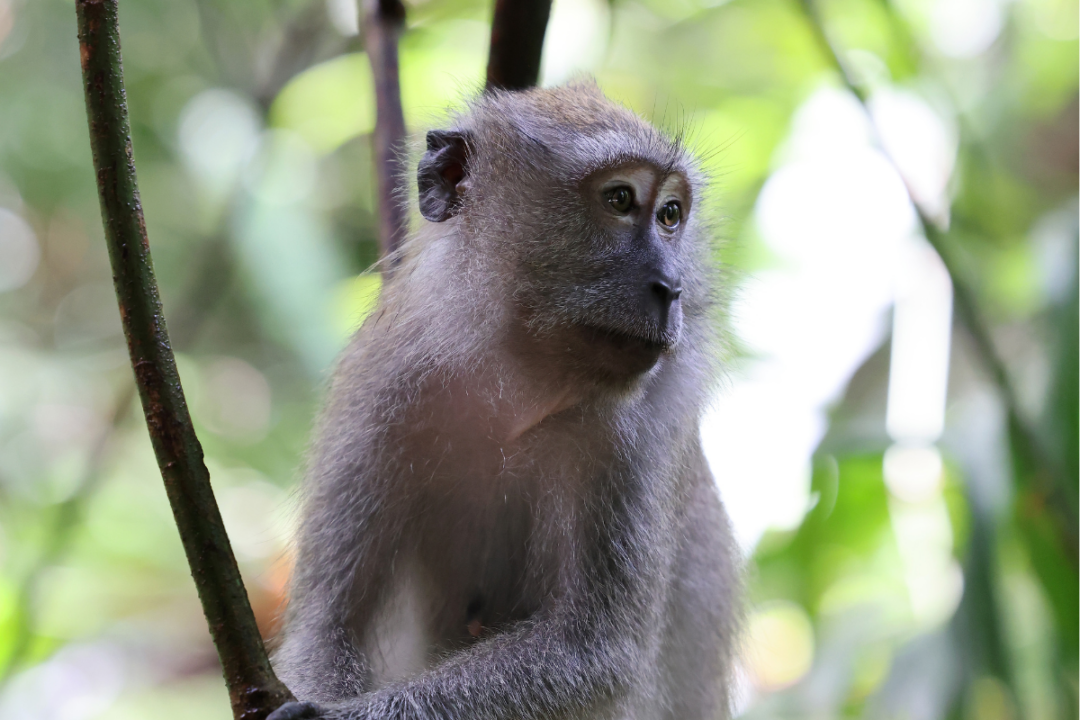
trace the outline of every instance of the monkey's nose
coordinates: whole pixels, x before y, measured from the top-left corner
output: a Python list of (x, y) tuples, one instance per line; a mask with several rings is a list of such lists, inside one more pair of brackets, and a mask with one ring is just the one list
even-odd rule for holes
[(682, 291), (681, 284), (677, 281), (672, 282), (665, 278), (653, 280), (650, 284), (650, 290), (653, 296), (660, 304), (662, 308), (667, 309), (680, 295)]

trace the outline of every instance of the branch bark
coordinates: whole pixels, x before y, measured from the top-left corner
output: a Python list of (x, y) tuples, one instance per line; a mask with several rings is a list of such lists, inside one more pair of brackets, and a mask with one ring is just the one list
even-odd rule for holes
[(393, 253), (400, 246), (407, 230), (408, 219), (403, 190), (405, 142), (406, 132), (400, 93), (398, 50), (398, 37), (404, 25), (406, 12), (401, 0), (364, 0), (362, 21), (365, 48), (372, 68), (376, 98), (376, 121), (373, 136), (373, 145), (378, 197), (379, 223), (379, 240), (381, 256), (393, 260)]
[(273, 675), (212, 490), (201, 447), (193, 428), (172, 353), (156, 283), (136, 179), (121, 65), (117, 0), (76, 0), (80, 52), (91, 144), (105, 232), (124, 331), (150, 436), (208, 625), (221, 660), (235, 719), (260, 720), (281, 703), (293, 699), (290, 691)]
[(485, 89), (519, 90), (534, 86), (538, 83), (544, 38), (551, 8), (551, 0), (496, 0), (491, 35), (491, 41)]

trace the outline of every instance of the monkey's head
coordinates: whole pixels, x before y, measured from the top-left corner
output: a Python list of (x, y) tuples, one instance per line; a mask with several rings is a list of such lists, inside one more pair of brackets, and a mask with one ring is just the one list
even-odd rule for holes
[(687, 321), (699, 315), (706, 301), (701, 258), (707, 243), (694, 209), (700, 179), (693, 162), (680, 143), (604, 97), (595, 84), (577, 84), (566, 87), (484, 95), (450, 130), (430, 131), (418, 171), (419, 207), (426, 220), (454, 226), (442, 241), (463, 243), (463, 252), (479, 259), (480, 272), (470, 272), (461, 282), (478, 281), (477, 293), (499, 299), (512, 336), (523, 338), (528, 352), (547, 347), (549, 355), (593, 371), (624, 378), (641, 374), (678, 349)]

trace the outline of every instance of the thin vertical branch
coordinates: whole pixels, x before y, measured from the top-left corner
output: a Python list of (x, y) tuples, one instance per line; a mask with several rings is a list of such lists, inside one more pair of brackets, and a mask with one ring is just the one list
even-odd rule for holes
[(373, 135), (374, 157), (377, 184), (380, 252), (383, 257), (390, 256), (399, 246), (407, 232), (408, 215), (402, 192), (404, 147), (406, 133), (400, 91), (398, 52), (398, 37), (405, 23), (405, 8), (400, 0), (364, 0), (362, 21), (365, 47), (373, 73), (376, 98), (376, 121)]
[(150, 436), (203, 609), (220, 658), (236, 719), (259, 720), (293, 696), (272, 672), (210, 484), (201, 447), (194, 431), (171, 350), (153, 269), (135, 172), (121, 63), (117, 0), (76, 0), (78, 32), (91, 144), (106, 238), (123, 326)]
[(551, 0), (496, 0), (492, 25), (490, 49), (486, 80), (486, 89), (520, 90), (536, 85), (539, 79), (543, 43), (551, 8)]
[[(1065, 478), (1061, 467), (1048, 451), (1021, 409), (1019, 398), (1004, 361), (996, 350), (989, 326), (979, 309), (975, 292), (957, 263), (949, 246), (947, 235), (918, 203), (906, 178), (879, 138), (879, 145), (904, 182), (924, 236), (941, 258), (952, 280), (957, 317), (971, 338), (1007, 409), (1009, 425), (1019, 443), (1018, 449), (1035, 468), (1031, 489), (1041, 496), (1054, 521), (1062, 550), (1075, 569), (1078, 565), (1078, 522), (1061, 488), (1063, 482), (1075, 482), (1075, 478)], [(869, 98), (864, 88), (858, 84), (829, 37), (814, 0), (802, 0), (802, 6), (809, 20), (810, 27), (829, 61), (834, 65), (847, 89), (867, 108)]]

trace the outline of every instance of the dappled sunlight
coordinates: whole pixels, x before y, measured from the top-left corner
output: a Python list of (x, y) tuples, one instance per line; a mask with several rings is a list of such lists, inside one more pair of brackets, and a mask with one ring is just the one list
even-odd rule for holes
[(808, 614), (801, 608), (791, 603), (773, 602), (753, 610), (748, 620), (747, 641), (748, 646), (744, 653), (746, 668), (754, 688), (760, 692), (776, 691), (793, 685), (804, 677), (810, 670), (814, 655), (813, 628)]
[(886, 332), (887, 313), (895, 298), (897, 260), (902, 242), (914, 230), (914, 217), (903, 185), (886, 159), (873, 147), (866, 115), (849, 97), (831, 89), (821, 89), (794, 116), (792, 134), (778, 153), (785, 161), (767, 181), (758, 198), (755, 223), (770, 254), (769, 269), (755, 272), (739, 291), (732, 313), (737, 335), (746, 345), (749, 358), (739, 363), (702, 427), (704, 447), (744, 547), (749, 553), (765, 530), (795, 528), (809, 506), (811, 457), (827, 428), (826, 409), (838, 398), (853, 373), (880, 344)]

